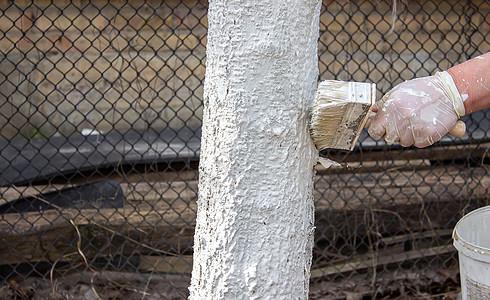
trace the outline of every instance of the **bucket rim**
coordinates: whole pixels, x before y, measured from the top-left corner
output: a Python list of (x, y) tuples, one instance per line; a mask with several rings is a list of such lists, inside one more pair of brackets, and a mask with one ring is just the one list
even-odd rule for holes
[(452, 236), (454, 241), (453, 243), (456, 249), (460, 252), (471, 252), (473, 259), (475, 255), (480, 258), (479, 260), (483, 261), (490, 262), (490, 248), (480, 246), (465, 240), (458, 233), (458, 229), (462, 223), (467, 219), (479, 214), (486, 213), (490, 213), (490, 206), (485, 206), (472, 211), (462, 217), (456, 224), (454, 228)]

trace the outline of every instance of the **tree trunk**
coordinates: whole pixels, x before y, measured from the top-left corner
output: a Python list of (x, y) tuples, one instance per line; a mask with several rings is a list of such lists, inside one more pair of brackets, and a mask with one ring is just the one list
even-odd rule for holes
[(190, 299), (307, 299), (308, 293), (314, 229), (313, 178), (313, 167), (317, 160), (317, 152), (310, 138), (308, 123), (310, 110), (318, 78), (317, 44), (319, 33), (320, 0), (270, 1), (210, 1), (206, 77), (204, 92), (204, 112), (200, 167), (199, 197), (194, 251), (194, 260), (190, 290)]

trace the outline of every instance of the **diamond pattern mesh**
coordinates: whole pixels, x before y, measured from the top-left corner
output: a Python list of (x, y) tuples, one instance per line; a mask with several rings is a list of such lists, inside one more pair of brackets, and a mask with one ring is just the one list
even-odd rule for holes
[[(195, 0), (143, 1), (0, 1), (0, 239), (0, 299), (185, 299), (190, 277), (196, 208), (199, 151), (207, 24), (207, 2)], [(488, 151), (490, 143), (490, 110), (484, 110), (465, 117), (468, 133), (460, 139), (446, 137), (434, 146), (425, 149), (403, 148), (373, 140), (364, 132), (353, 152), (332, 151), (327, 154), (344, 163), (344, 167), (325, 169), (318, 166), (315, 181), (316, 217), (316, 235), (310, 295), (312, 299), (342, 299), (355, 296), (377, 298), (402, 295), (429, 295), (458, 289), (459, 282), (456, 252), (452, 246), (451, 233), (456, 222), (466, 212), (488, 204), (490, 183)], [(366, 0), (337, 1), (325, 0), (322, 7), (319, 46), (320, 79), (332, 79), (376, 82), (379, 96), (404, 80), (432, 74), (490, 50), (490, 6), (488, 1), (431, 0), (398, 2)]]

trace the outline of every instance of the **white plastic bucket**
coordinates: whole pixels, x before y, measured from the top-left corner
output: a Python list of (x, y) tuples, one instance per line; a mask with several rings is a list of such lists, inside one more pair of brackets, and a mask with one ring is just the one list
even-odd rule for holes
[(475, 210), (464, 216), (456, 225), (453, 232), (454, 245), (459, 253), (459, 260), (462, 290), (462, 300), (490, 300), (490, 205), (482, 208)]

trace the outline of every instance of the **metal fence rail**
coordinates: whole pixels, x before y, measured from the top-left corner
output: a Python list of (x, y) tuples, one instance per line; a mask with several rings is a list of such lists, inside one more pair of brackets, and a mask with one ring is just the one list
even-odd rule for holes
[[(207, 23), (207, 2), (198, 0), (140, 1), (39, 1), (0, 1), (0, 253), (0, 299), (119, 299), (186, 298), (192, 262), (192, 241), (195, 221), (200, 137)], [(350, 292), (362, 296), (409, 295), (440, 292), (446, 286), (458, 288), (456, 252), (451, 245), (451, 229), (465, 212), (488, 203), (490, 188), (488, 149), (490, 145), (490, 110), (485, 110), (464, 117), (469, 132), (462, 138), (446, 138), (428, 149), (405, 149), (373, 140), (363, 133), (354, 152), (330, 152), (347, 166), (327, 169), (318, 166), (315, 180), (316, 214), (316, 240), (312, 270), (311, 298), (346, 298)], [(320, 29), (319, 52), (320, 78), (376, 82), (380, 96), (401, 81), (431, 74), (490, 50), (490, 6), (488, 1), (441, 0), (398, 2), (393, 18), (393, 0), (323, 1)]]

